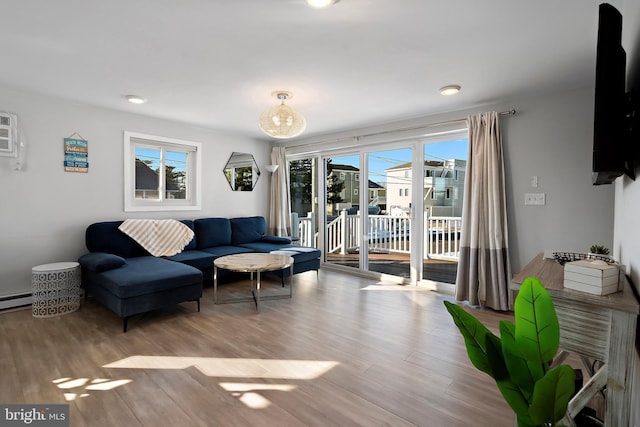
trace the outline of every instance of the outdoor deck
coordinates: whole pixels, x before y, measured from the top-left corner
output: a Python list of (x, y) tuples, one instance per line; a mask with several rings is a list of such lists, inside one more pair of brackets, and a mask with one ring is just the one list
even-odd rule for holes
[[(369, 253), (369, 270), (401, 277), (409, 277), (409, 254), (399, 253), (385, 254)], [(442, 260), (434, 259), (426, 259), (423, 264), (423, 277), (426, 279), (444, 283), (455, 283), (457, 270), (457, 261)], [(341, 255), (339, 254), (328, 254), (327, 262), (357, 268), (359, 265), (358, 253)]]

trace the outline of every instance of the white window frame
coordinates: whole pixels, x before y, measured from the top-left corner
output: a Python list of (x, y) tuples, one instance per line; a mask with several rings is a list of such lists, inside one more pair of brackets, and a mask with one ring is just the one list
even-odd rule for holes
[[(202, 143), (126, 131), (124, 131), (124, 208), (125, 212), (146, 211), (162, 211), (201, 210), (201, 161)], [(135, 147), (142, 147), (162, 150), (174, 150), (187, 153), (187, 194), (185, 199), (165, 199), (164, 197), (159, 200), (135, 199)], [(164, 187), (164, 177), (160, 178), (160, 187)], [(164, 195), (163, 188), (159, 192)], [(161, 171), (166, 170), (162, 166)]]

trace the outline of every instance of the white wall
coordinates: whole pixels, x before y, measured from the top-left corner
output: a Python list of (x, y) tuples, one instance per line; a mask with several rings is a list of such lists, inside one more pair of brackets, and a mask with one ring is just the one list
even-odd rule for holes
[[(84, 244), (84, 230), (91, 222), (129, 218), (192, 218), (218, 216), (266, 215), (268, 211), (268, 191), (269, 175), (264, 169), (264, 165), (269, 163), (270, 144), (223, 132), (108, 110), (20, 92), (0, 87), (0, 110), (17, 114), (27, 142), (24, 170), (14, 171), (14, 159), (0, 157), (0, 297), (31, 291), (31, 268), (36, 265), (51, 262), (75, 260), (86, 251)], [(123, 212), (123, 130), (202, 142), (202, 161), (202, 211), (137, 213)], [(222, 172), (225, 164), (232, 151), (252, 153), (262, 173), (254, 192), (232, 192)], [(89, 173), (71, 173), (63, 171), (63, 139), (76, 132), (89, 141)]]
[[(599, 244), (612, 248), (614, 191), (612, 186), (592, 186), (591, 179), (593, 128), (593, 87), (563, 93), (519, 100), (513, 103), (518, 112), (517, 116), (504, 120), (503, 133), (505, 144), (505, 165), (509, 198), (508, 209), (510, 250), (513, 272), (519, 271), (536, 253), (546, 250), (552, 251), (587, 252), (592, 244)], [(524, 193), (540, 193), (546, 194), (546, 206), (524, 206)], [(538, 189), (531, 186), (531, 176), (538, 176)]]

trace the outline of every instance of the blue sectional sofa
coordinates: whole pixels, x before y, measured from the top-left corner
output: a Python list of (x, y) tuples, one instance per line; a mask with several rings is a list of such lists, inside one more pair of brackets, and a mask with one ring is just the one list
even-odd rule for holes
[[(82, 269), (82, 283), (86, 296), (91, 296), (123, 319), (123, 331), (127, 332), (127, 321), (131, 316), (188, 301), (196, 301), (199, 312), (204, 280), (211, 280), (213, 273), (213, 259), (232, 254), (254, 252), (288, 254), (294, 258), (294, 274), (320, 268), (320, 253), (318, 249), (292, 245), (290, 239), (266, 235), (266, 222), (263, 216), (234, 218), (206, 218), (180, 221), (194, 231), (194, 237), (180, 254), (168, 257), (156, 257), (151, 255), (136, 242), (118, 229), (123, 221), (100, 222), (89, 225), (85, 234), (85, 243), (89, 252), (78, 259)], [(290, 274), (288, 268), (276, 273), (283, 279)]]

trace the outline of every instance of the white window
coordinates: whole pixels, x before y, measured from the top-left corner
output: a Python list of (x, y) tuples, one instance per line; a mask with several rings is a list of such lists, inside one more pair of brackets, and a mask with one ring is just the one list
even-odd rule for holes
[(124, 179), (125, 211), (154, 211), (201, 210), (201, 190), (200, 186), (201, 156), (201, 143), (142, 134), (125, 131), (124, 136), (124, 167), (125, 175)]
[(345, 178), (345, 174), (344, 172), (340, 172), (340, 176), (339, 174), (340, 180), (344, 180)]
[(357, 196), (359, 194), (359, 190), (358, 188), (354, 188), (353, 190), (353, 194)]
[(356, 175), (355, 173), (355, 181), (359, 181), (360, 175), (358, 172)]

